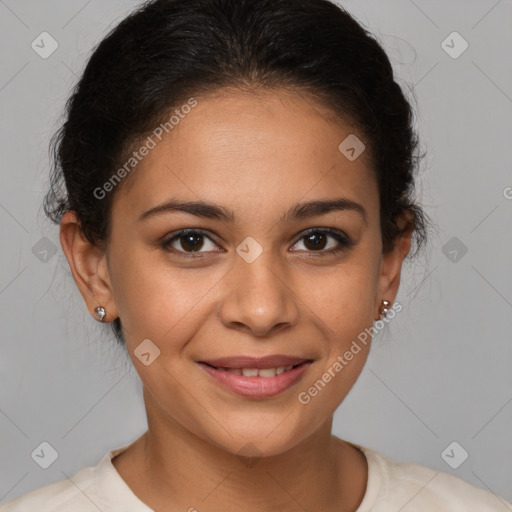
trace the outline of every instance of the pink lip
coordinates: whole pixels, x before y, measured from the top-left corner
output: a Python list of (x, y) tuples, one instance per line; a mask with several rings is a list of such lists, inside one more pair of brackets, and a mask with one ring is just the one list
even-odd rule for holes
[[(242, 375), (236, 375), (222, 369), (215, 368), (202, 362), (198, 363), (201, 368), (223, 386), (240, 395), (255, 398), (267, 398), (275, 396), (285, 391), (295, 384), (303, 375), (312, 363), (312, 361), (302, 359), (297, 362), (298, 366), (273, 377), (246, 377)], [(234, 364), (241, 364), (239, 359), (229, 361), (228, 368), (269, 368), (288, 365), (280, 363), (284, 360), (280, 359), (278, 364), (270, 364), (266, 361), (259, 360), (258, 362), (264, 366), (254, 366), (255, 362), (253, 359), (248, 365), (246, 361), (242, 366), (231, 366)]]

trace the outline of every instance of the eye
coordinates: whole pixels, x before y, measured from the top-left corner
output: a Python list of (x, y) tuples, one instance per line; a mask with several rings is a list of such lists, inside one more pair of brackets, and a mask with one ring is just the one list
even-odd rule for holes
[[(210, 237), (206, 235), (204, 231), (193, 229), (189, 229), (187, 230), (182, 230), (164, 241), (162, 246), (166, 251), (173, 252), (189, 257), (199, 257), (192, 254), (214, 251), (217, 246)], [(200, 249), (206, 249), (203, 251)]]
[[(201, 257), (201, 253), (213, 252), (221, 252), (217, 250), (218, 246), (204, 231), (196, 229), (187, 229), (179, 232), (164, 241), (162, 245), (165, 251), (172, 252), (181, 256), (191, 258)], [(332, 255), (349, 248), (356, 244), (345, 234), (336, 230), (313, 228), (303, 234), (293, 247), (303, 242), (306, 252), (315, 253), (319, 253), (318, 256), (323, 256)], [(331, 238), (331, 244), (327, 241)]]
[[(298, 242), (295, 245), (303, 243), (306, 251), (311, 252), (318, 252), (320, 256), (334, 254), (351, 247), (355, 244), (348, 236), (336, 230), (326, 229), (312, 228), (302, 235)], [(330, 238), (335, 241), (329, 245), (328, 240)]]

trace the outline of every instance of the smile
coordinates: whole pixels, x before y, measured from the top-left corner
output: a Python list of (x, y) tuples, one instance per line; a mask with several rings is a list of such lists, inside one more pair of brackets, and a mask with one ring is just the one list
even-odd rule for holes
[(312, 363), (311, 359), (294, 358), (286, 356), (271, 356), (264, 358), (251, 358), (245, 357), (229, 358), (207, 361), (199, 361), (198, 365), (218, 384), (223, 388), (243, 396), (254, 398), (269, 398), (279, 395), (290, 388), (299, 381)]

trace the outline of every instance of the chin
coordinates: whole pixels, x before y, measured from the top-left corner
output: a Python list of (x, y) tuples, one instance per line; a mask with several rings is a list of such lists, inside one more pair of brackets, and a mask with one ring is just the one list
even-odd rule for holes
[(236, 429), (230, 427), (233, 423), (226, 423), (228, 432), (216, 425), (215, 431), (204, 432), (202, 436), (203, 440), (210, 443), (227, 452), (242, 457), (256, 458), (277, 456), (285, 453), (301, 443), (305, 439), (313, 434), (319, 426), (313, 421), (306, 422), (303, 426), (293, 424), (292, 415), (288, 416), (285, 414), (271, 421), (262, 417), (259, 422), (253, 422), (249, 424), (238, 424)]

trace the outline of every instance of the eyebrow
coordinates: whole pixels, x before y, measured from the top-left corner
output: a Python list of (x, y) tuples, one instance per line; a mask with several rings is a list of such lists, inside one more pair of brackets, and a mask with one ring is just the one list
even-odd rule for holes
[[(171, 199), (146, 211), (140, 215), (138, 220), (142, 221), (154, 216), (166, 213), (175, 212), (185, 212), (203, 218), (218, 220), (230, 223), (234, 223), (235, 215), (233, 211), (216, 204), (199, 201), (180, 201), (175, 199)], [(352, 200), (345, 198), (332, 198), (334, 199), (316, 200), (302, 203), (298, 203), (282, 216), (281, 220), (285, 222), (289, 222), (315, 216), (324, 215), (336, 211), (353, 211), (360, 214), (363, 218), (366, 225), (367, 223), (367, 213), (364, 207), (360, 204)]]

